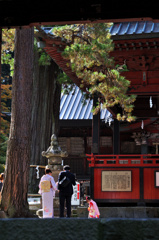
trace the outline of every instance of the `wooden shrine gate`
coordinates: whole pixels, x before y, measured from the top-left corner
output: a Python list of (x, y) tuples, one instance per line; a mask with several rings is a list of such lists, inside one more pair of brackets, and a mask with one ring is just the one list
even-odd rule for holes
[(89, 166), (91, 169), (91, 196), (96, 202), (101, 203), (137, 203), (138, 205), (142, 204), (151, 203), (159, 203), (159, 154), (137, 155), (99, 155), (89, 154), (87, 159), (89, 162)]

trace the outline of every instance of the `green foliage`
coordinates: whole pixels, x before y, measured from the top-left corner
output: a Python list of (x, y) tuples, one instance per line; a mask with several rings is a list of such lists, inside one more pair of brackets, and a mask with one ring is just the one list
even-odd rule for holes
[[(2, 72), (2, 76), (1, 83), (2, 81), (1, 88), (1, 111), (4, 112), (10, 112), (11, 110), (11, 100), (12, 96), (11, 95), (12, 89), (12, 85), (8, 84), (10, 79), (12, 75), (13, 77), (14, 65), (14, 60), (13, 56), (14, 48), (14, 40), (15, 30), (13, 29), (3, 29), (2, 32), (2, 44), (1, 61), (1, 65), (2, 63), (5, 70), (5, 71)], [(6, 159), (7, 143), (9, 133), (10, 123), (9, 121), (4, 118), (3, 119), (3, 114), (1, 114), (1, 119), (0, 140), (0, 172), (4, 172), (4, 168)]]
[(3, 172), (4, 172), (5, 163), (6, 159), (7, 142), (8, 139), (4, 134), (0, 133), (0, 148), (1, 152), (0, 157), (0, 173)]
[[(3, 118), (3, 114), (1, 114), (1, 121), (0, 138), (0, 172), (2, 172), (4, 171), (4, 167), (6, 158), (7, 142), (9, 134), (10, 122), (7, 120)], [(11, 85), (7, 85), (3, 84), (1, 86), (1, 102), (2, 112), (10, 112), (10, 103), (8, 106), (8, 102), (10, 102), (11, 98)]]
[(46, 55), (46, 51), (45, 53), (42, 49), (39, 50), (40, 56), (39, 61), (39, 65), (46, 66), (46, 65), (50, 65), (51, 58), (50, 57), (47, 53)]
[[(72, 80), (67, 76), (65, 72), (60, 72), (58, 76), (57, 77), (57, 81), (61, 84), (62, 88), (63, 95), (64, 94), (66, 95), (69, 94), (71, 91), (73, 96), (74, 92), (76, 84), (72, 82)], [(83, 96), (82, 101), (81, 101), (84, 106), (86, 104), (86, 100), (89, 98), (91, 98), (90, 93), (89, 95), (87, 91), (87, 93), (85, 92), (82, 93)]]
[(127, 70), (126, 66), (123, 62), (123, 66), (115, 66), (114, 59), (109, 56), (109, 53), (114, 50), (114, 45), (110, 35), (109, 30), (111, 24), (105, 23), (96, 23), (94, 24), (82, 24), (68, 25), (54, 28), (53, 33), (67, 43), (67, 45), (62, 55), (65, 59), (69, 60), (69, 65), (71, 68), (81, 80), (81, 88), (86, 87), (88, 88), (91, 95), (98, 94), (99, 100), (99, 105), (93, 110), (95, 115), (100, 109), (100, 104), (102, 103), (103, 108), (108, 108), (117, 105), (122, 109), (122, 114), (117, 115), (118, 120), (123, 120), (132, 121), (136, 118), (131, 114), (133, 109), (133, 103), (137, 97), (133, 95), (128, 96), (127, 93), (128, 87), (130, 86), (130, 82), (121, 75), (121, 72)]
[(34, 38), (34, 50), (37, 51), (38, 51), (39, 55), (39, 65), (46, 66), (46, 65), (50, 65), (51, 57), (43, 50), (45, 49), (39, 48), (37, 46), (37, 40), (38, 39)]
[(6, 112), (10, 112), (11, 110), (11, 106), (12, 90), (12, 85), (6, 84), (1, 84), (1, 103), (2, 111)]
[(73, 83), (71, 79), (64, 73), (66, 72), (60, 72), (57, 77), (57, 81), (61, 84), (72, 84)]
[[(13, 56), (14, 48), (14, 43), (15, 29), (2, 29), (2, 44), (1, 59), (1, 63), (4, 64), (9, 64), (10, 66), (10, 76), (13, 76), (14, 70), (14, 60)], [(7, 77), (6, 75), (5, 77)]]
[(9, 76), (8, 75), (2, 76), (5, 78), (9, 78), (7, 77), (11, 76), (13, 77), (14, 69), (14, 58), (12, 57), (12, 53), (5, 53), (7, 54), (3, 55), (1, 63), (4, 64), (8, 64), (10, 67)]
[(69, 94), (69, 92), (73, 91), (73, 90), (75, 86), (75, 85), (72, 81), (65, 73), (66, 72), (60, 72), (58, 75), (56, 80), (61, 84), (62, 88), (62, 92), (65, 94)]

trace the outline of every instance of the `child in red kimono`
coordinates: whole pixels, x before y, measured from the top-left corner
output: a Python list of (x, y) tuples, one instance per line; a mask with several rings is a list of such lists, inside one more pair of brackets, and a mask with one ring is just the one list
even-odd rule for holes
[(99, 218), (100, 214), (98, 207), (95, 201), (93, 201), (90, 197), (86, 197), (86, 200), (89, 205), (88, 208), (89, 214), (89, 218)]

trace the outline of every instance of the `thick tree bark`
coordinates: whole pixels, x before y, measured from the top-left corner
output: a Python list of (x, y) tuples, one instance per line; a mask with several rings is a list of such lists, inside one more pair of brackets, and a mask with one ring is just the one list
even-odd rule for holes
[[(38, 63), (39, 58), (39, 54), (35, 48), (34, 55), (34, 73), (33, 84), (32, 107), (32, 112), (31, 133), (32, 131), (31, 140), (31, 160), (30, 164), (35, 166), (36, 165), (40, 165), (44, 166), (47, 165), (47, 159), (41, 156), (42, 151), (46, 151), (50, 144), (51, 137), (52, 133), (58, 134), (58, 126), (60, 101), (61, 87), (57, 82), (56, 79), (59, 69), (59, 68), (52, 59), (50, 65), (42, 66)], [(36, 171), (36, 167), (31, 167), (29, 177), (29, 193), (37, 193), (38, 191), (39, 179), (37, 179)], [(40, 176), (44, 173), (44, 169), (39, 169)]]
[(23, 217), (27, 216), (29, 211), (27, 199), (28, 186), (30, 159), (31, 154), (30, 150), (31, 134), (31, 101), (32, 91), (33, 69), (33, 54), (34, 32), (34, 28), (29, 28), (25, 29), (17, 29), (15, 37), (15, 69), (13, 82), (12, 89), (12, 114), (11, 119), (10, 134), (8, 144), (5, 175), (5, 180), (2, 195), (2, 209), (11, 217)]

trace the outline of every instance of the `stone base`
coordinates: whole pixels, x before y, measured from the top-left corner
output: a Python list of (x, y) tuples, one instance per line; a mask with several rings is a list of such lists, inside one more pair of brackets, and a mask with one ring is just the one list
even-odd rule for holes
[[(159, 218), (159, 207), (99, 207), (100, 214), (100, 218)], [(77, 207), (77, 216), (81, 218), (85, 218), (88, 217), (88, 211), (87, 207)]]
[(23, 219), (0, 219), (0, 239), (5, 240), (32, 240), (36, 239), (41, 240), (47, 239), (60, 240), (68, 240), (72, 239), (77, 240), (84, 240), (82, 239), (91, 240), (159, 240), (159, 219), (119, 219), (121, 218), (113, 219), (115, 218), (109, 219), (110, 218), (104, 219), (78, 219), (74, 220), (73, 218), (68, 219), (68, 218), (61, 219), (57, 218), (51, 219)]
[(35, 204), (30, 204), (29, 206), (29, 210), (34, 214), (35, 214), (37, 210), (38, 210), (42, 207), (41, 204), (37, 204), (33, 205)]

